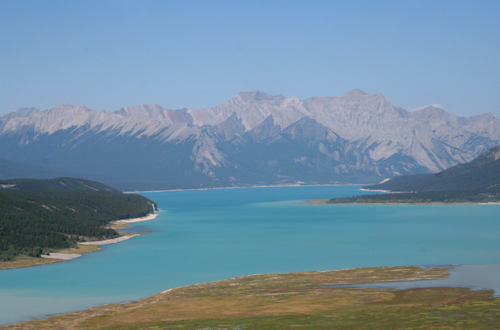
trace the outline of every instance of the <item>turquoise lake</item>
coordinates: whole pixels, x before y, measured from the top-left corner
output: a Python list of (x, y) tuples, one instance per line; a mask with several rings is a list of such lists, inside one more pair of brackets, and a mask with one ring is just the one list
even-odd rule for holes
[(500, 264), (500, 205), (317, 205), (303, 204), (306, 200), (365, 194), (358, 186), (305, 186), (301, 187), (278, 187), (150, 192), (141, 194), (157, 202), (161, 215), (155, 220), (135, 224), (131, 230), (149, 233), (118, 244), (103, 246), (103, 251), (86, 255), (72, 261), (30, 268), (0, 271), (0, 325), (54, 314), (82, 309), (101, 304), (136, 300), (170, 288), (258, 273), (309, 271), (374, 266), (405, 265)]

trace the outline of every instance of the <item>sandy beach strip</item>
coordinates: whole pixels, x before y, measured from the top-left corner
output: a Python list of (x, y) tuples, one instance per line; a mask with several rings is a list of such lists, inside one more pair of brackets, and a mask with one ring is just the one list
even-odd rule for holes
[(50, 253), (47, 255), (41, 255), (42, 258), (56, 259), (67, 260), (75, 259), (76, 258), (81, 257), (81, 254), (76, 254), (58, 253)]
[[(129, 239), (135, 236), (137, 236), (140, 234), (132, 234), (134, 235), (121, 236), (116, 238), (103, 240), (99, 241), (85, 242), (78, 243), (78, 245), (94, 245), (98, 246), (103, 245), (112, 244), (124, 241)], [(42, 258), (58, 259), (63, 260), (71, 260), (82, 256), (82, 254), (59, 253), (50, 253), (47, 255), (41, 255)]]
[[(115, 238), (98, 241), (80, 242), (79, 245), (105, 245), (112, 244), (124, 241), (136, 236), (140, 235), (138, 234), (131, 234), (133, 235), (128, 235), (120, 236)], [(152, 220), (158, 217), (158, 213), (153, 213), (143, 217), (128, 219), (112, 221), (115, 223), (120, 223), (124, 224), (133, 223)]]
[[(83, 242), (77, 243), (80, 245), (96, 245), (98, 246), (118, 243), (139, 235), (140, 234), (134, 234), (128, 235), (120, 236), (116, 238), (103, 240), (99, 241)], [(47, 255), (41, 255), (42, 258), (58, 259), (63, 260), (69, 260), (81, 257), (81, 254), (56, 253), (50, 253)], [(120, 220), (114, 221), (117, 223), (132, 223), (151, 220), (155, 219), (159, 215), (157, 213), (153, 213), (143, 217), (130, 219)]]
[(153, 213), (146, 216), (138, 218), (127, 219), (121, 220), (117, 220), (113, 222), (117, 223), (132, 223), (146, 221), (152, 220), (158, 217), (158, 213)]
[(138, 234), (131, 234), (133, 235), (121, 236), (116, 238), (103, 240), (99, 241), (93, 241), (77, 243), (80, 245), (104, 245), (113, 244), (127, 240), (131, 238), (140, 235)]

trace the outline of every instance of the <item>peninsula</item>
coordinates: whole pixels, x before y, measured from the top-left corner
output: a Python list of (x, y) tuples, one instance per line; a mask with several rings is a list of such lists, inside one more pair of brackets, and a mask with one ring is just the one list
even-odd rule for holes
[[(57, 259), (67, 260), (80, 254), (95, 251), (103, 240), (124, 240), (117, 229), (115, 220), (133, 219), (137, 220), (154, 213), (157, 208), (154, 202), (140, 195), (124, 194), (113, 188), (94, 181), (71, 178), (58, 178), (49, 180), (17, 179), (0, 181), (0, 225), (2, 229), (0, 244), (0, 269), (23, 267), (61, 261)], [(53, 253), (63, 253), (67, 255), (50, 255)], [(86, 242), (91, 244), (88, 246), (82, 246)]]
[(390, 204), (413, 203), (425, 204), (480, 203), (500, 203), (500, 147), (496, 147), (479, 156), (467, 164), (460, 164), (435, 174), (428, 174), (400, 176), (384, 180), (377, 184), (363, 187), (367, 190), (390, 192), (385, 194), (364, 195), (352, 197), (342, 197), (321, 201), (314, 201), (310, 203), (339, 204), (351, 203), (356, 204)]

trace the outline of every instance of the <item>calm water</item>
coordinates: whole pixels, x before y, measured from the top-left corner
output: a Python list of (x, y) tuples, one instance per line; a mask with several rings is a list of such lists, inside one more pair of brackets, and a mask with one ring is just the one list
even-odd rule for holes
[(470, 288), (474, 290), (478, 290), (491, 289), (495, 290), (495, 296), (500, 296), (500, 280), (497, 275), (500, 274), (500, 264), (484, 264), (482, 265), (458, 265), (451, 271), (451, 275), (447, 279), (432, 280), (410, 281), (389, 282), (381, 283), (361, 284), (352, 286), (346, 285), (342, 287), (361, 287), (384, 288), (405, 289), (414, 288), (437, 287), (463, 287)]
[(308, 199), (322, 199), (360, 194), (359, 186), (320, 186), (316, 187), (288, 187), (155, 192), (142, 194), (157, 202), (161, 211), (158, 219), (137, 224), (133, 230), (151, 232), (118, 244), (104, 246), (102, 252), (86, 255), (73, 261), (23, 269), (0, 271), (0, 325), (51, 314), (77, 310), (100, 304), (133, 300), (174, 287), (259, 273), (323, 270), (370, 266), (451, 264), (500, 264), (500, 218), (500, 205), (375, 205), (371, 206), (337, 205), (309, 205), (301, 203)]

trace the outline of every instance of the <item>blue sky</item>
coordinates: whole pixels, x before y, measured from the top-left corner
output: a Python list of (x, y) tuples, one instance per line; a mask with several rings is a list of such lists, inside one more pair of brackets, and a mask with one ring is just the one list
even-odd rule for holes
[(117, 110), (124, 106), (155, 103), (169, 109), (210, 107), (223, 103), (244, 89), (258, 89), (270, 94), (280, 93), (287, 97), (296, 96), (302, 99), (318, 96), (339, 96), (357, 87), (370, 93), (381, 92), (393, 103), (407, 109), (438, 103), (451, 112), (461, 116), (492, 112), (500, 118), (500, 1), (292, 1), (142, 1), (0, 0), (0, 116), (21, 107), (51, 108), (60, 103), (87, 106), (92, 109)]

